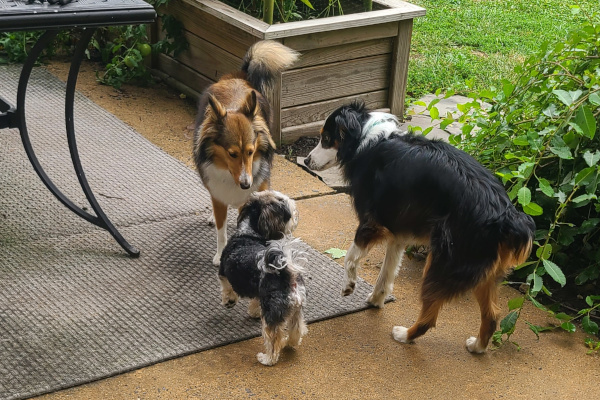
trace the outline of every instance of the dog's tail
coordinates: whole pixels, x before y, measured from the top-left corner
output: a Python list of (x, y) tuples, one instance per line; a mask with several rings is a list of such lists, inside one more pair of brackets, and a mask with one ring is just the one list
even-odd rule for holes
[(536, 226), (531, 216), (517, 210), (514, 207), (509, 210), (503, 226), (503, 238), (501, 245), (500, 253), (503, 259), (503, 263), (513, 267), (526, 261), (531, 252)]
[(299, 58), (299, 53), (289, 48), (278, 42), (270, 40), (265, 40), (256, 43), (249, 48), (242, 62), (242, 71), (246, 73), (247, 79), (253, 87), (263, 95), (268, 97), (267, 93), (272, 86), (276, 76), (283, 71), (291, 66)]
[(279, 274), (284, 269), (293, 274), (302, 274), (304, 271), (303, 263), (307, 260), (304, 256), (304, 252), (297, 248), (300, 243), (298, 239), (289, 240), (288, 239), (277, 240), (269, 241), (266, 249), (257, 254), (257, 266), (262, 272)]

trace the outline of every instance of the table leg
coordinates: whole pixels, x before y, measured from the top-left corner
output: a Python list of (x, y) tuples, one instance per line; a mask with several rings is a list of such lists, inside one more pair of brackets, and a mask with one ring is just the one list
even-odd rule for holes
[(98, 203), (86, 179), (79, 156), (75, 137), (73, 111), (74, 105), (74, 95), (78, 72), (88, 44), (93, 34), (96, 29), (85, 29), (74, 53), (67, 83), (66, 93), (65, 112), (67, 136), (72, 162), (81, 187), (96, 215), (90, 214), (76, 205), (60, 191), (44, 171), (36, 156), (30, 141), (25, 115), (25, 98), (28, 84), (32, 70), (40, 54), (57, 35), (57, 30), (46, 31), (40, 38), (31, 51), (23, 66), (18, 85), (16, 114), (18, 126), (25, 151), (34, 169), (42, 181), (54, 196), (64, 205), (76, 214), (87, 221), (108, 231), (127, 253), (133, 257), (139, 256), (139, 250), (127, 242), (110, 221)]

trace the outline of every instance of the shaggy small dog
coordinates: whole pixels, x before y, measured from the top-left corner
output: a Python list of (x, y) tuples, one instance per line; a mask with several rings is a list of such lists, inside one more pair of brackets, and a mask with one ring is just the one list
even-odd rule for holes
[(227, 241), (225, 221), (228, 207), (241, 207), (253, 192), (268, 189), (275, 144), (271, 136), (272, 112), (267, 96), (277, 76), (298, 58), (298, 53), (278, 42), (267, 40), (255, 43), (248, 51), (243, 59), (240, 71), (224, 76), (207, 88), (200, 97), (194, 137), (194, 161), (203, 183), (211, 196), (217, 234), (217, 249), (212, 263), (218, 267), (222, 251)]
[(297, 264), (299, 252), (292, 249), (294, 241), (279, 240), (293, 232), (298, 222), (298, 213), (294, 201), (281, 193), (274, 191), (255, 192), (240, 210), (236, 232), (230, 239), (223, 251), (218, 275), (221, 286), (222, 304), (227, 307), (232, 307), (238, 302), (238, 296), (251, 298), (248, 311), (252, 318), (262, 318), (263, 336), (265, 343), (265, 352), (256, 354), (258, 361), (265, 365), (274, 365), (278, 360), (282, 347), (299, 345), (303, 336), (307, 331), (302, 309), (306, 299), (306, 292), (302, 275), (302, 267)]
[(532, 218), (515, 209), (498, 179), (469, 155), (444, 142), (401, 132), (397, 118), (390, 114), (367, 111), (363, 102), (353, 102), (334, 111), (327, 119), (322, 129), (320, 142), (304, 161), (310, 169), (322, 170), (339, 163), (348, 184), (359, 222), (354, 241), (345, 258), (346, 279), (342, 295), (349, 295), (354, 291), (359, 263), (376, 241), (387, 239), (386, 257), (373, 290), (367, 300), (372, 306), (383, 307), (385, 298), (392, 291), (394, 279), (406, 246), (410, 244), (428, 244), (431, 249), (424, 268), (421, 295), (422, 308), (416, 323), (409, 329), (398, 325), (392, 329), (395, 340), (406, 343), (422, 335), (435, 325), (439, 311), (444, 303), (472, 289), (481, 311), (481, 324), (478, 336), (466, 340), (468, 352), (483, 353), (496, 328), (499, 311), (497, 304), (498, 291), (497, 284), (511, 268), (525, 261), (530, 254), (535, 228)]

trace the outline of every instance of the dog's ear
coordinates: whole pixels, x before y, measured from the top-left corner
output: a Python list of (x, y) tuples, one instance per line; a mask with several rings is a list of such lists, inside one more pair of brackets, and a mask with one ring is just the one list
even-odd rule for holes
[(285, 201), (275, 200), (263, 206), (258, 221), (258, 231), (261, 236), (270, 240), (283, 238), (286, 224), (290, 220), (292, 216), (287, 204)]
[(359, 138), (361, 133), (362, 127), (358, 117), (359, 115), (356, 111), (350, 108), (344, 108), (340, 113), (335, 119), (335, 122), (338, 128), (340, 137), (343, 141), (346, 135), (348, 135), (354, 138)]
[(211, 94), (209, 94), (208, 99), (209, 104), (210, 108), (207, 107), (207, 114), (210, 113), (210, 115), (214, 117), (216, 121), (220, 121), (224, 119), (227, 115), (227, 111), (221, 103)]
[(247, 118), (252, 119), (257, 115), (258, 111), (258, 105), (256, 93), (253, 89), (247, 95), (243, 104), (238, 111), (239, 112), (244, 114)]

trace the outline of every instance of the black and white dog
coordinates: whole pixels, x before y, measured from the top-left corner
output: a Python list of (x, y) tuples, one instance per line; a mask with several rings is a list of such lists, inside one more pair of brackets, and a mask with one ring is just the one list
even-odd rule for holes
[(313, 170), (322, 170), (339, 163), (348, 184), (359, 222), (354, 241), (345, 258), (346, 279), (343, 296), (353, 293), (357, 277), (356, 269), (374, 243), (383, 239), (387, 240), (386, 256), (373, 291), (367, 300), (372, 306), (383, 307), (385, 297), (392, 291), (394, 279), (406, 246), (410, 244), (428, 244), (431, 249), (424, 268), (421, 295), (422, 308), (416, 323), (409, 329), (398, 325), (392, 329), (396, 341), (407, 343), (422, 335), (435, 325), (438, 313), (444, 303), (472, 289), (481, 309), (481, 324), (478, 336), (467, 339), (466, 346), (470, 352), (483, 353), (496, 328), (499, 311), (497, 303), (498, 284), (511, 268), (525, 261), (530, 253), (534, 236), (535, 225), (531, 217), (515, 209), (498, 179), (469, 155), (444, 142), (400, 132), (397, 118), (390, 114), (368, 111), (362, 102), (356, 101), (334, 111), (327, 119), (321, 131), (320, 141), (305, 160), (306, 165)]
[(227, 307), (232, 307), (238, 302), (238, 296), (251, 298), (248, 311), (252, 318), (262, 318), (263, 336), (265, 343), (265, 352), (256, 354), (258, 361), (265, 365), (274, 365), (278, 361), (281, 350), (286, 346), (297, 346), (307, 331), (302, 309), (306, 299), (306, 291), (302, 275), (303, 270), (299, 263), (299, 252), (294, 249), (294, 242), (284, 238), (292, 234), (298, 223), (298, 213), (294, 200), (278, 192), (269, 190), (253, 193), (240, 210), (237, 222), (237, 230), (223, 250), (218, 274), (222, 293), (222, 304)]

